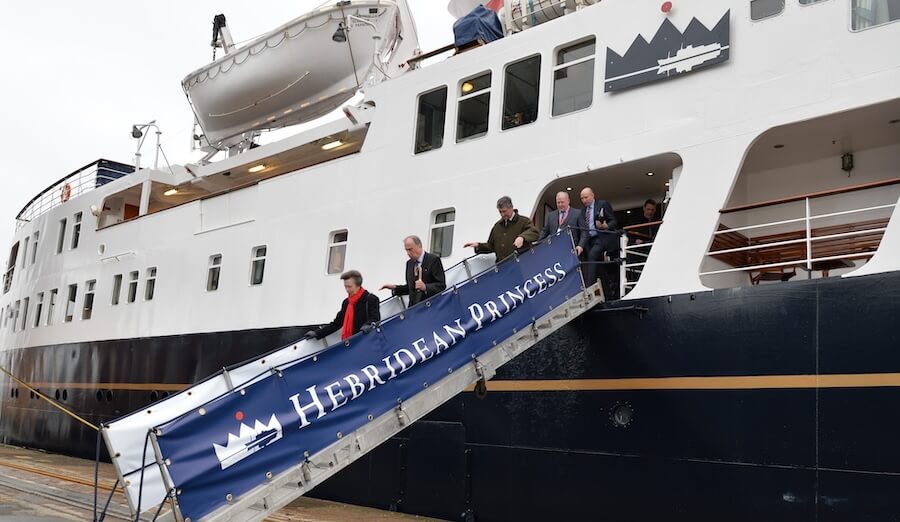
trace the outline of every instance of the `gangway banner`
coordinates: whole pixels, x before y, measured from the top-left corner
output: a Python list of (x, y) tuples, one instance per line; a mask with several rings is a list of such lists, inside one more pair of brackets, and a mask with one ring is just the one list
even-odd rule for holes
[(205, 405), (157, 428), (156, 440), (167, 472), (173, 483), (182, 516), (196, 520), (291, 467), (394, 408), (470, 362), (583, 290), (583, 284), (569, 231), (506, 261), (384, 322), (369, 334), (359, 334), (319, 354), (216, 398)]

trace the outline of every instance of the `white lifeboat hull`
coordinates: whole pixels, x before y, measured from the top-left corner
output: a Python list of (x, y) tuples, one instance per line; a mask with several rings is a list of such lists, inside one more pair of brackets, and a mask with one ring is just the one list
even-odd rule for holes
[[(311, 12), (259, 37), (185, 77), (182, 84), (209, 145), (221, 148), (239, 143), (247, 132), (283, 127), (312, 120), (332, 111), (352, 97), (366, 81), (372, 72), (379, 54), (393, 45), (399, 29), (399, 10), (394, 2), (382, 0), (354, 0)], [(332, 38), (341, 31), (339, 24), (344, 24), (346, 41)]]

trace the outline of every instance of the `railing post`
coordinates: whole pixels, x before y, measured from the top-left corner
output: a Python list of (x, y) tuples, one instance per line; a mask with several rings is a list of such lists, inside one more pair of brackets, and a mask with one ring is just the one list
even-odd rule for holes
[(627, 278), (627, 268), (626, 268), (628, 256), (627, 250), (628, 248), (627, 233), (623, 233), (619, 238), (620, 244), (620, 249), (622, 260), (620, 264), (620, 290), (619, 294), (620, 298), (624, 297), (626, 288)]
[(810, 208), (810, 197), (805, 197), (805, 220), (806, 242), (806, 246), (807, 256), (806, 261), (807, 269), (810, 273), (812, 270), (812, 263), (811, 240)]

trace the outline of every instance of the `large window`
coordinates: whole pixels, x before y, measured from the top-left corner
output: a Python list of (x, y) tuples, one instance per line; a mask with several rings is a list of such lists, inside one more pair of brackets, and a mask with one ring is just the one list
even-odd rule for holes
[(62, 219), (59, 223), (59, 231), (57, 249), (57, 254), (62, 253), (64, 247), (66, 230), (67, 228), (67, 219)]
[(52, 323), (57, 300), (58, 294), (58, 288), (50, 290), (48, 306), (48, 310), (46, 322), (47, 325), (51, 325)]
[(37, 293), (37, 298), (33, 327), (37, 328), (40, 324), (40, 321), (42, 313), (44, 297), (44, 292)]
[(65, 309), (64, 322), (71, 322), (74, 317), (76, 307), (77, 291), (78, 284), (70, 284), (68, 287), (68, 294)]
[(96, 280), (90, 280), (85, 283), (85, 288), (84, 301), (82, 311), (82, 320), (91, 320), (94, 301), (94, 297), (96, 282)]
[(219, 286), (220, 274), (222, 262), (222, 254), (217, 254), (210, 256), (209, 261), (206, 287), (207, 291), (216, 291)]
[(144, 300), (149, 301), (153, 299), (155, 290), (155, 285), (157, 274), (157, 267), (151, 267), (146, 270), (145, 291), (145, 295)]
[(79, 212), (74, 215), (73, 220), (73, 230), (71, 244), (71, 249), (76, 249), (79, 245), (81, 225), (82, 219), (82, 212)]
[(127, 298), (127, 302), (131, 303), (135, 302), (137, 294), (139, 277), (139, 271), (132, 271), (129, 275), (129, 280)]
[(330, 235), (328, 253), (327, 274), (341, 273), (344, 268), (348, 237), (348, 230), (333, 231)]
[(533, 122), (537, 119), (538, 109), (541, 57), (537, 55), (506, 66), (503, 108), (502, 130), (508, 129)]
[(784, 9), (784, 0), (750, 0), (750, 16), (753, 21), (764, 19), (780, 14)]
[(432, 221), (430, 243), (429, 249), (431, 253), (440, 257), (447, 257), (451, 255), (452, 251), (455, 216), (455, 208), (436, 211)]
[(900, 0), (851, 0), (851, 27), (854, 31), (866, 29), (880, 25), (900, 19)]
[(594, 85), (594, 70), (595, 38), (589, 39), (561, 49), (557, 53), (554, 71), (554, 78), (552, 108), (552, 115), (556, 116), (591, 107)]
[(457, 130), (457, 142), (487, 134), (490, 102), (491, 73), (487, 72), (478, 76), (470, 78), (462, 82), (459, 87), (458, 117)]
[(267, 248), (265, 245), (254, 247), (252, 251), (250, 285), (258, 285), (262, 284), (264, 276)]
[(448, 88), (445, 86), (419, 96), (416, 131), (415, 148), (416, 154), (442, 147), (444, 133)]
[(123, 279), (123, 274), (115, 274), (113, 280), (112, 290), (111, 305), (118, 305), (120, 301), (120, 297)]

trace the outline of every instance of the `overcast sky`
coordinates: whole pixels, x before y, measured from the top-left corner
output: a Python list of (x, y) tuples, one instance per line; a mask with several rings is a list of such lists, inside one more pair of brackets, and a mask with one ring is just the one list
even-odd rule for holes
[[(15, 215), (33, 196), (62, 177), (101, 157), (132, 164), (135, 143), (130, 135), (131, 125), (155, 119), (163, 132), (163, 148), (170, 162), (179, 164), (192, 159), (189, 151), (192, 116), (179, 82), (186, 74), (211, 61), (211, 22), (214, 14), (225, 14), (235, 42), (247, 40), (292, 19), (322, 4), (321, 0), (278, 1), (272, 0), (199, 2), (96, 0), (81, 2), (54, 0), (47, 2), (17, 2), (6, 7), (0, 19), (0, 48), (3, 56), (0, 89), (0, 154), (4, 158), (2, 170), (3, 189), (0, 193), (0, 256), (5, 262), (15, 226)], [(452, 42), (452, 19), (446, 10), (447, 0), (409, 0), (416, 19), (421, 47), (425, 52)], [(144, 166), (152, 162), (152, 147), (144, 146)]]

